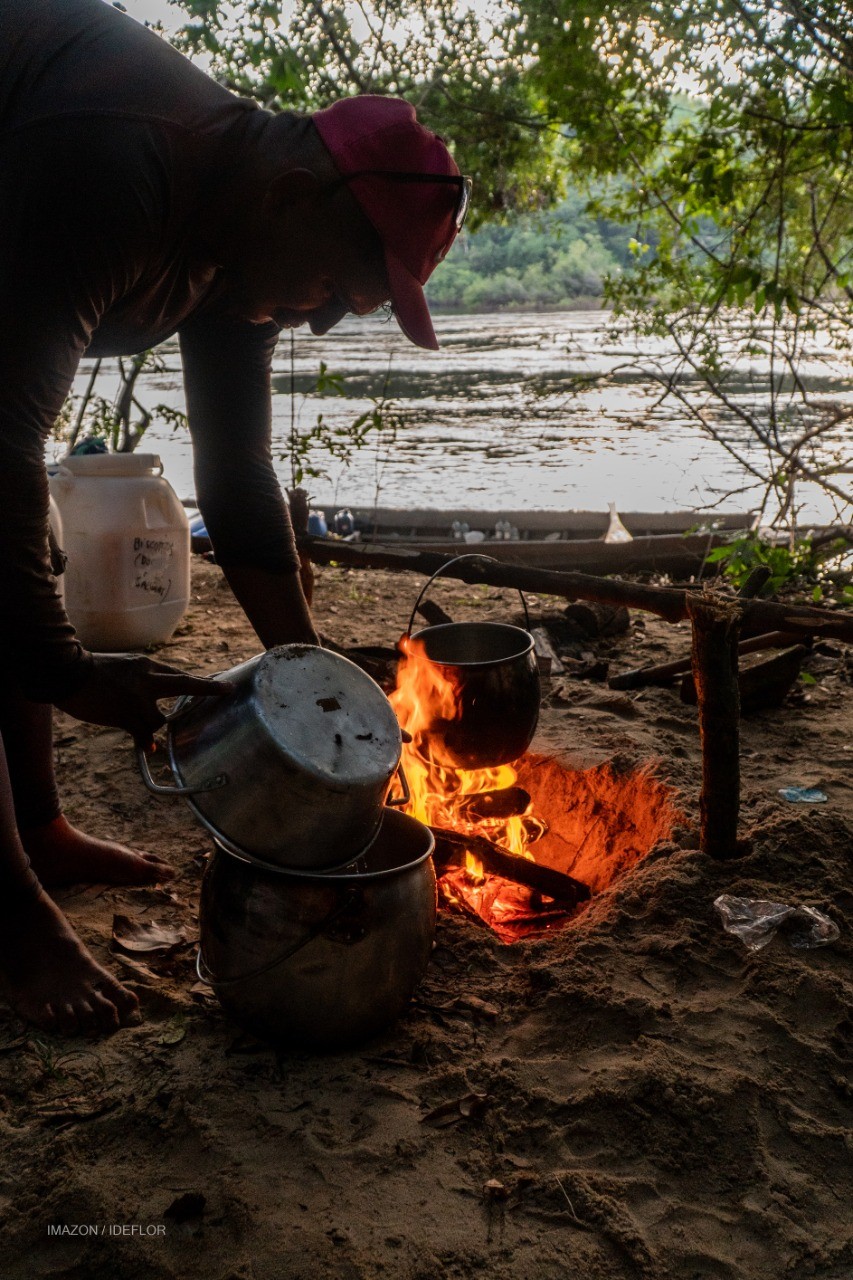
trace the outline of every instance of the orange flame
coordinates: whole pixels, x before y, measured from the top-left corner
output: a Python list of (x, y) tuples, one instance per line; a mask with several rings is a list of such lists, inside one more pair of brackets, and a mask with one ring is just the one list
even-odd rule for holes
[[(472, 798), (485, 793), (500, 792), (517, 784), (517, 772), (510, 764), (477, 770), (459, 770), (448, 765), (442, 753), (441, 726), (460, 719), (459, 687), (426, 657), (423, 642), (406, 635), (401, 642), (403, 656), (398, 666), (397, 687), (389, 696), (401, 726), (413, 737), (403, 748), (403, 763), (412, 796), (407, 812), (431, 826), (448, 829), (464, 835), (483, 836), (518, 856), (533, 859), (527, 845), (546, 828), (528, 810), (508, 817), (483, 817), (472, 812)], [(440, 888), (446, 902), (481, 916), (506, 942), (519, 935), (512, 930), (513, 921), (531, 916), (531, 890), (500, 877), (487, 874), (478, 858), (466, 851), (464, 868), (451, 868), (441, 877)]]
[(463, 834), (481, 834), (517, 855), (529, 857), (531, 826), (524, 823), (525, 815), (514, 815), (508, 819), (472, 818), (465, 803), (475, 796), (487, 792), (502, 791), (516, 784), (516, 769), (508, 765), (471, 771), (454, 769), (445, 762), (441, 750), (441, 724), (458, 720), (460, 713), (458, 686), (444, 674), (444, 670), (426, 657), (423, 642), (406, 635), (401, 642), (403, 657), (398, 665), (397, 686), (389, 697), (400, 724), (413, 738), (403, 749), (403, 765), (412, 795), (407, 812), (428, 825), (453, 829)]
[[(607, 765), (575, 772), (550, 758), (526, 755), (513, 766), (460, 771), (448, 765), (442, 751), (442, 727), (459, 719), (461, 708), (458, 686), (426, 655), (422, 641), (406, 635), (401, 642), (402, 656), (391, 701), (401, 727), (413, 737), (403, 748), (403, 763), (412, 796), (406, 811), (428, 825), (466, 835), (484, 837), (508, 851), (575, 876), (597, 893), (644, 857), (659, 840), (666, 839), (679, 817), (673, 791), (648, 768), (630, 771)], [(446, 869), (438, 884), (447, 904), (484, 920), (504, 942), (563, 923), (572, 915), (526, 887), (487, 872), (473, 853), (466, 851), (465, 866)], [(472, 798), (487, 792), (500, 792), (519, 784), (534, 797), (523, 813), (488, 818), (476, 813)], [(528, 847), (538, 840), (536, 860)], [(547, 821), (534, 816), (534, 807)]]

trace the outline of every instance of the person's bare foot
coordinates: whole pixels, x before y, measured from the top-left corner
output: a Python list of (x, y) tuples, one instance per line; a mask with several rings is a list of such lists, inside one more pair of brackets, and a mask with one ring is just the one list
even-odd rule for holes
[(141, 886), (172, 879), (176, 873), (171, 866), (156, 855), (136, 852), (120, 844), (95, 838), (71, 826), (63, 814), (43, 826), (26, 829), (20, 833), (22, 843), (33, 868), (42, 884), (48, 887), (85, 883)]
[(95, 961), (54, 903), (42, 890), (35, 895), (18, 902), (5, 904), (0, 921), (0, 969), (5, 979), (9, 1003), (19, 1016), (43, 1030), (58, 1030), (65, 1034), (86, 1033), (109, 1033), (140, 1019), (137, 998)]

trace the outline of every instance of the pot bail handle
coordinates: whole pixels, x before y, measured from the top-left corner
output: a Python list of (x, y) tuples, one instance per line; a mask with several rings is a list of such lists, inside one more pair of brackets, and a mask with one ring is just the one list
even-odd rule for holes
[(399, 797), (392, 799), (386, 797), (385, 804), (388, 807), (402, 807), (408, 804), (411, 799), (411, 793), (404, 769), (402, 763), (397, 766), (396, 774), (400, 784), (402, 793)]
[[(492, 563), (500, 563), (496, 558), (476, 553), (466, 553), (449, 559), (433, 573), (421, 589), (414, 606), (410, 617), (406, 633), (407, 637), (411, 636), (412, 629), (418, 609), (425, 594), (434, 581), (453, 565), (457, 564), (461, 561), (475, 559), (488, 561)], [(528, 607), (524, 594), (518, 589), (524, 613), (526, 630), (530, 631), (530, 620)]]
[(220, 788), (226, 785), (228, 781), (228, 774), (220, 773), (198, 785), (190, 787), (182, 785), (170, 786), (157, 783), (153, 779), (144, 745), (136, 744), (136, 755), (138, 766), (144, 782), (148, 789), (155, 795), (168, 797), (201, 794)]
[[(201, 944), (199, 944), (196, 957), (196, 971), (200, 980), (209, 986), (228, 987), (262, 976), (294, 956), (306, 946), (326, 932), (330, 926), (354, 906), (359, 901), (360, 891), (353, 886), (344, 891), (339, 902), (335, 904), (326, 916), (308, 932), (306, 936), (262, 966), (243, 974), (228, 978), (219, 977), (211, 970), (204, 957)], [(349, 941), (359, 941), (356, 937), (336, 940)]]

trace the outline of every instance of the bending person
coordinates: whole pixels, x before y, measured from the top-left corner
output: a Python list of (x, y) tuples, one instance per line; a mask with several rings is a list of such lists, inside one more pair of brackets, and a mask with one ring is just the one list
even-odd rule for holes
[(170, 874), (163, 862), (74, 832), (62, 816), (51, 768), (50, 705), (91, 723), (117, 726), (144, 740), (162, 721), (157, 698), (211, 691), (209, 683), (142, 658), (87, 654), (63, 612), (51, 570), (44, 447), (83, 356), (133, 354), (179, 334), (199, 506), (221, 567), (264, 646), (318, 640), (302, 588), (289, 514), (272, 466), (270, 368), (279, 332), (303, 324), (323, 335), (348, 313), (364, 315), (390, 301), (403, 332), (422, 347), (438, 347), (421, 287), (449, 248), (464, 220), (470, 189), (440, 139), (418, 124), (412, 106), (391, 98), (351, 97), (311, 116), (273, 115), (219, 87), (162, 40), (102, 0), (18, 0), (0, 8), (0, 596), (0, 963), (14, 1008), (41, 1027), (112, 1028), (134, 1014), (135, 998), (93, 960), (40, 885), (79, 879), (141, 884)]

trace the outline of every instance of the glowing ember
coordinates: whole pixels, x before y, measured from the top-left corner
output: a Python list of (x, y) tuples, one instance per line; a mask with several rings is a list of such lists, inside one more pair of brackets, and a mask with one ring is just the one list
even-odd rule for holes
[[(473, 837), (483, 837), (507, 851), (574, 876), (598, 892), (643, 857), (660, 840), (666, 838), (678, 816), (669, 789), (647, 770), (621, 774), (609, 766), (575, 772), (548, 758), (526, 755), (516, 765), (470, 771), (457, 770), (442, 762), (442, 727), (459, 718), (457, 690), (441, 669), (425, 656), (421, 642), (408, 636), (400, 642), (404, 655), (398, 666), (397, 687), (389, 697), (401, 725), (413, 738), (403, 749), (403, 763), (412, 796), (407, 812), (429, 825)], [(469, 851), (464, 866), (452, 866), (439, 877), (439, 892), (447, 906), (486, 922), (504, 942), (564, 924), (574, 913), (532, 889), (488, 872)], [(515, 811), (505, 817), (507, 806), (494, 802), (494, 792), (519, 799)], [(479, 806), (471, 797), (486, 796)], [(536, 860), (528, 847), (536, 843)], [(494, 808), (496, 816), (481, 816)]]

